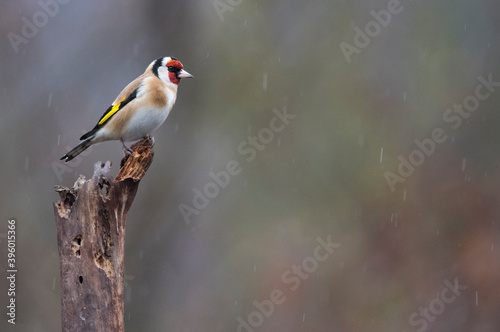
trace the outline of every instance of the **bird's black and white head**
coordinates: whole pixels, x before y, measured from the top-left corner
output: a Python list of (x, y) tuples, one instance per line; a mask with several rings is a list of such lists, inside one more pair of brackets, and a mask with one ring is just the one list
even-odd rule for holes
[(173, 84), (178, 85), (182, 78), (192, 78), (193, 76), (189, 73), (183, 69), (182, 63), (177, 59), (173, 57), (163, 57), (159, 58), (151, 63), (150, 66), (153, 72), (159, 79), (168, 84)]

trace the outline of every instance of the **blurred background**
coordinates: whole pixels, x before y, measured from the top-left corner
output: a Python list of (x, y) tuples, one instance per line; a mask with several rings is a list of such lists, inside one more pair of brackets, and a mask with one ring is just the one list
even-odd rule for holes
[[(1, 331), (60, 331), (60, 277), (53, 203), (58, 200), (54, 185), (72, 186), (80, 174), (91, 177), (95, 162), (111, 160), (116, 175), (122, 154), (120, 142), (105, 142), (66, 165), (58, 159), (78, 143), (79, 136), (91, 129), (122, 88), (141, 73), (156, 57), (177, 56), (195, 79), (181, 81), (177, 102), (167, 121), (155, 134), (155, 160), (142, 182), (129, 215), (126, 242), (126, 331), (211, 331), (370, 331), (499, 331), (500, 321), (500, 239), (499, 152), (500, 52), (500, 3), (496, 1), (395, 1), (296, 1), (219, 0), (157, 1), (93, 1), (1, 1), (0, 140), (2, 155), (0, 166), (0, 267)], [(17, 325), (7, 324), (6, 236), (9, 217), (17, 221)], [(214, 187), (213, 175), (225, 170), (233, 159), (241, 169), (224, 187)], [(209, 197), (195, 208), (195, 193), (209, 187)]]

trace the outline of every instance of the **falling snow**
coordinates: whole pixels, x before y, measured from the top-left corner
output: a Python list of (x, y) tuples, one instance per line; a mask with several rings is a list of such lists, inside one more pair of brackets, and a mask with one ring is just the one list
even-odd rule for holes
[[(498, 166), (493, 152), (497, 141), (492, 115), (500, 94), (494, 83), (479, 91), (492, 94), (489, 100), (466, 118), (452, 107), (470, 101), (479, 75), (485, 77), (492, 73), (494, 82), (500, 82), (497, 61), (499, 44), (491, 41), (500, 24), (487, 3), (479, 10), (463, 3), (430, 2), (425, 5), (440, 13), (455, 13), (443, 20), (434, 14), (432, 30), (445, 33), (424, 33), (430, 29), (427, 20), (413, 20), (422, 5), (413, 0), (399, 7), (404, 14), (385, 15), (388, 10), (368, 2), (325, 1), (308, 7), (281, 2), (254, 4), (233, 0), (212, 1), (227, 6), (220, 22), (211, 2), (198, 8), (181, 5), (167, 21), (161, 11), (169, 7), (145, 2), (136, 6), (95, 6), (83, 11), (71, 4), (7, 61), (0, 123), (10, 149), (5, 151), (4, 168), (13, 170), (6, 176), (4, 188), (11, 199), (6, 213), (20, 219), (19, 247), (27, 251), (53, 247), (57, 244), (49, 226), (53, 193), (51, 163), (64, 167), (66, 179), (57, 184), (71, 186), (80, 173), (91, 175), (93, 164), (104, 159), (113, 160), (117, 172), (121, 155), (112, 142), (71, 163), (58, 161), (68, 144), (75, 144), (84, 128), (86, 133), (128, 80), (140, 75), (151, 60), (162, 55), (179, 56), (187, 70), (198, 78), (181, 83), (174, 112), (158, 131), (155, 162), (142, 183), (130, 215), (126, 270), (137, 272), (137, 280), (125, 275), (126, 317), (132, 327), (147, 318), (152, 330), (178, 331), (238, 330), (236, 320), (240, 316), (254, 325), (261, 315), (264, 326), (249, 325), (254, 331), (285, 330), (299, 327), (297, 319), (302, 310), (302, 331), (327, 331), (347, 324), (330, 312), (344, 312), (346, 317), (354, 317), (368, 297), (374, 306), (385, 309), (355, 324), (372, 325), (382, 331), (416, 331), (407, 324), (415, 311), (421, 321), (420, 309), (431, 305), (445, 278), (454, 278), (454, 272), (469, 289), (456, 303), (447, 303), (443, 315), (435, 315), (428, 329), (465, 331), (466, 327), (495, 326), (494, 301), (486, 301), (495, 267), (486, 265), (481, 271), (485, 278), (468, 278), (467, 271), (473, 271), (478, 257), (488, 264), (488, 254), (481, 255), (490, 241), (490, 257), (499, 253), (495, 246), (499, 238), (494, 186)], [(313, 246), (310, 245), (318, 235), (343, 243), (326, 261), (316, 261), (319, 270), (300, 280), (300, 290), (292, 295), (282, 277), (291, 264), (311, 268)], [(244, 137), (259, 138), (270, 127), (265, 111), (290, 105), (288, 113), (301, 115), (286, 127), (286, 133), (272, 132), (275, 142), (260, 153), (259, 141), (245, 147), (256, 151), (255, 162), (236, 148)], [(38, 269), (45, 286), (23, 295), (20, 282), (19, 304), (44, 298), (44, 289), (53, 295), (59, 295), (59, 279), (53, 268), (56, 255), (25, 265), (25, 276)], [(23, 21), (46, 15), (36, 8), (15, 2), (11, 31), (22, 34)], [(196, 193), (197, 222), (187, 226), (181, 220), (176, 204)], [(286, 304), (274, 306), (272, 317), (255, 308), (255, 300), (266, 310), (266, 297), (275, 287), (284, 291)], [(229, 187), (205, 208), (204, 196), (213, 194), (203, 186), (207, 178)], [(37, 329), (53, 330), (59, 323), (56, 309), (39, 307), (41, 315), (49, 315)], [(56, 30), (75, 37), (79, 48), (70, 58), (61, 51), (70, 46), (64, 38), (49, 38)], [(242, 166), (242, 175), (228, 178), (224, 163), (234, 158)], [(344, 41), (356, 47), (352, 63), (345, 62), (338, 45)], [(447, 134), (446, 144), (434, 144), (426, 139), (439, 127)], [(392, 171), (398, 188), (392, 193), (385, 184), (384, 171)], [(148, 19), (123, 20), (131, 12), (152, 14)], [(121, 21), (120, 32), (112, 38), (96, 31), (110, 31)], [(139, 313), (142, 302), (152, 305), (145, 318), (129, 312)], [(459, 44), (449, 28), (463, 26)], [(214, 303), (235, 303), (226, 310), (216, 310)], [(388, 301), (373, 295), (399, 292)], [(425, 142), (427, 150), (416, 151), (414, 141)], [(5, 227), (0, 231), (0, 246), (6, 241)], [(402, 156), (414, 163), (398, 167)], [(479, 309), (479, 289), (487, 293)], [(93, 28), (74, 30), (90, 20)], [(167, 319), (153, 317), (159, 307)], [(419, 154), (426, 152), (421, 165), (415, 166)], [(26, 192), (7, 192), (10, 188), (27, 188)], [(182, 33), (177, 33), (174, 23), (182, 22)], [(374, 164), (377, 145), (379, 147), (379, 165)], [(432, 45), (446, 45), (438, 54)], [(416, 252), (417, 266), (408, 253)], [(90, 316), (77, 313), (76, 321)], [(104, 53), (96, 46), (110, 45)], [(426, 270), (420, 279), (411, 276)], [(306, 327), (306, 311), (312, 313)]]

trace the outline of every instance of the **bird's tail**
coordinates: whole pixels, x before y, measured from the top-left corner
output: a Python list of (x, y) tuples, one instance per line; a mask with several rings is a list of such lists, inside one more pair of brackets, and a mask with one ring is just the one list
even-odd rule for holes
[(63, 161), (67, 162), (71, 160), (77, 156), (89, 147), (94, 143), (92, 140), (94, 138), (93, 136), (88, 138), (82, 142), (70, 151), (63, 156), (60, 160), (65, 160)]

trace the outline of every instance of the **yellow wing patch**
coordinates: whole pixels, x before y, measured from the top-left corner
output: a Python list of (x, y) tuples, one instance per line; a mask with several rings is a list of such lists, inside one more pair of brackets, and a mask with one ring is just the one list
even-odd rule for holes
[(125, 100), (125, 96), (121, 101), (121, 102), (115, 105), (113, 105), (110, 111), (104, 115), (98, 123), (98, 125), (100, 125), (110, 118), (113, 115), (117, 112), (120, 108), (121, 103)]

